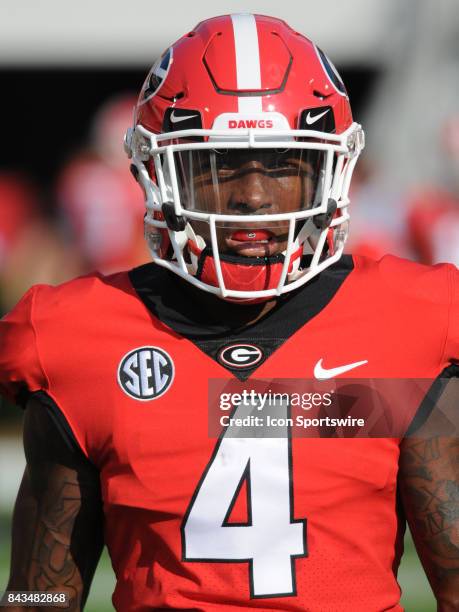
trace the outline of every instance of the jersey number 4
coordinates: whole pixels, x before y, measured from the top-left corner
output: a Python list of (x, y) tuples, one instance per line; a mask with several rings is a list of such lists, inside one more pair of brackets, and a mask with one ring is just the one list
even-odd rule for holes
[[(306, 520), (293, 520), (293, 492), (291, 454), (291, 442), (288, 428), (285, 429), (285, 436), (276, 438), (240, 438), (232, 427), (228, 427), (218, 442), (210, 461), (193, 496), (182, 525), (183, 559), (187, 561), (212, 562), (249, 562), (250, 597), (257, 598), (291, 596), (296, 594), (295, 557), (307, 556), (306, 541)], [(245, 481), (247, 488), (247, 521), (243, 525), (227, 522)], [(233, 417), (243, 416), (239, 407)]]

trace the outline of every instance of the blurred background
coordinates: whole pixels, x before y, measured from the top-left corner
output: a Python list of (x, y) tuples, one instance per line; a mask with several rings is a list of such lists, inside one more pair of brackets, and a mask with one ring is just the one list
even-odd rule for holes
[[(348, 87), (355, 119), (364, 124), (368, 145), (358, 165), (352, 188), (351, 251), (377, 256), (390, 252), (430, 264), (441, 261), (459, 262), (459, 16), (456, 0), (322, 0), (318, 2), (287, 0), (242, 1), (204, 0), (170, 2), (102, 0), (2, 0), (0, 4), (0, 67), (2, 131), (0, 154), (0, 316), (11, 308), (32, 283), (58, 283), (96, 268), (106, 273), (133, 266), (148, 260), (142, 237), (143, 197), (131, 178), (121, 139), (131, 117), (136, 94), (151, 64), (167, 46), (203, 19), (228, 12), (251, 11), (280, 17), (315, 41), (332, 58)], [(7, 578), (10, 544), (10, 516), (24, 464), (20, 435), (21, 411), (3, 402), (0, 411), (0, 590), (4, 589)], [(420, 567), (409, 536), (400, 575), (406, 609), (422, 612), (436, 609), (430, 589)], [(115, 582), (106, 553), (97, 573), (87, 609), (99, 612), (113, 609), (108, 598)]]

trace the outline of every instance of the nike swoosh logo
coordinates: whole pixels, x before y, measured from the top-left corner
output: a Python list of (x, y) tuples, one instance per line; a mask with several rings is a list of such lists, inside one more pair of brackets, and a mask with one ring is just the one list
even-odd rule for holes
[(176, 123), (180, 122), (197, 117), (197, 115), (185, 116), (177, 116), (173, 113), (176, 111), (173, 111), (170, 116), (170, 119), (171, 123)]
[(317, 115), (313, 116), (312, 117), (309, 111), (306, 117), (306, 122), (308, 125), (312, 125), (313, 124), (322, 117), (329, 112), (330, 109), (328, 109), (323, 112)]
[(348, 364), (334, 368), (329, 369), (325, 369), (322, 365), (323, 359), (320, 359), (316, 364), (314, 368), (314, 377), (320, 380), (324, 380), (332, 378), (368, 363), (368, 360), (364, 360)]

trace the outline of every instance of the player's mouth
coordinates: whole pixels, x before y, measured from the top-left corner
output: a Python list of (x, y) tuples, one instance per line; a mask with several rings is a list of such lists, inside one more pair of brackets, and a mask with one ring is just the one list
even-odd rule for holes
[(231, 251), (240, 255), (250, 257), (267, 257), (279, 253), (285, 242), (286, 235), (276, 235), (272, 232), (266, 229), (239, 229), (224, 237), (227, 248)]

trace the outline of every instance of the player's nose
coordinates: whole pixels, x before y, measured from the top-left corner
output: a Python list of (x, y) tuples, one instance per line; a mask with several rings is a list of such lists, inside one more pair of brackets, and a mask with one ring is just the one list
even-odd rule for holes
[(272, 213), (277, 212), (273, 200), (272, 190), (269, 184), (270, 180), (263, 165), (256, 161), (250, 161), (241, 168), (238, 178), (234, 185), (228, 206), (231, 213), (245, 214)]

